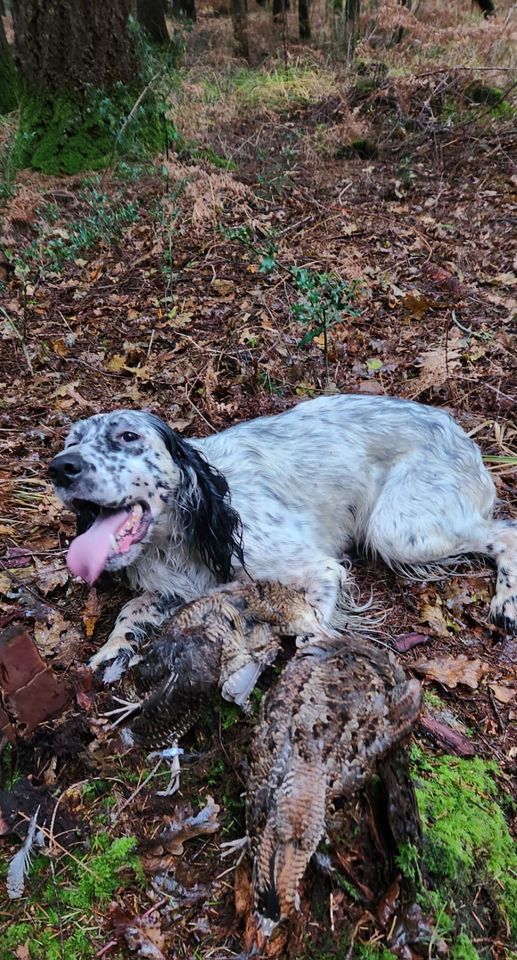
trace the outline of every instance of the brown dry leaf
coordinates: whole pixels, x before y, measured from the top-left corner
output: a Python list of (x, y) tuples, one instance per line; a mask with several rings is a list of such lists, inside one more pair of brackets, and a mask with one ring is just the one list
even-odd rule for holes
[(62, 337), (52, 342), (52, 346), (55, 353), (59, 356), (63, 357), (68, 355), (68, 349)]
[(428, 624), (435, 636), (444, 637), (449, 637), (449, 633), (447, 623), (444, 616), (441, 599), (438, 596), (433, 604), (429, 600), (423, 604), (420, 611), (420, 622)]
[(140, 916), (130, 916), (126, 914), (117, 906), (113, 910), (111, 914), (112, 924), (117, 935), (124, 940), (132, 955), (150, 960), (167, 960), (161, 949), (165, 946), (165, 939), (161, 929), (160, 915), (156, 910)]
[(156, 835), (152, 840), (143, 842), (142, 846), (145, 851), (141, 859), (145, 869), (152, 871), (163, 869), (165, 864), (170, 864), (170, 855), (179, 857), (183, 854), (185, 842), (200, 835), (207, 835), (217, 832), (221, 826), (216, 817), (221, 807), (214, 803), (213, 797), (207, 796), (205, 805), (196, 816), (188, 815), (188, 805), (176, 811), (176, 818), (171, 820), (163, 831)]
[(446, 351), (445, 345), (436, 347), (421, 354), (420, 359), (420, 379), (425, 378), (429, 379), (430, 383), (439, 386), (449, 376), (450, 372), (456, 369), (460, 363), (460, 348), (456, 345), (451, 344)]
[(214, 278), (211, 283), (211, 286), (215, 291), (219, 297), (227, 299), (234, 299), (236, 291), (235, 284), (232, 280)]
[(11, 526), (4, 524), (0, 524), (0, 535), (5, 536), (14, 536), (16, 532), (14, 528)]
[(69, 573), (65, 563), (61, 557), (54, 559), (47, 563), (40, 561), (35, 557), (34, 559), (36, 583), (44, 595), (47, 595), (58, 587), (66, 585), (69, 578)]
[(85, 628), (86, 637), (88, 638), (92, 637), (97, 622), (101, 613), (101, 606), (96, 589), (92, 587), (89, 592), (88, 596), (86, 600), (82, 616), (82, 621)]
[(427, 311), (432, 308), (437, 308), (443, 306), (437, 301), (429, 298), (424, 294), (416, 290), (412, 290), (403, 297), (402, 304), (404, 308), (408, 313), (408, 319), (413, 319), (419, 322)]
[(7, 573), (0, 572), (0, 594), (7, 596), (12, 592), (13, 588), (13, 582)]
[(477, 689), (480, 681), (490, 670), (489, 665), (477, 659), (469, 660), (467, 656), (462, 654), (457, 657), (443, 657), (430, 660), (419, 660), (413, 665), (413, 669), (427, 677), (441, 683), (450, 689), (454, 688), (459, 684), (467, 686), (471, 689)]
[(495, 697), (500, 703), (507, 704), (516, 696), (517, 690), (497, 683), (490, 683), (488, 685)]
[(39, 651), (43, 657), (56, 657), (62, 665), (67, 666), (77, 658), (77, 651), (81, 638), (77, 630), (70, 624), (65, 619), (58, 609), (48, 609), (46, 622), (35, 622), (34, 637)]
[(120, 372), (126, 368), (126, 358), (119, 354), (115, 354), (105, 363), (105, 367), (108, 371), (117, 373)]
[(241, 917), (248, 913), (252, 906), (252, 891), (250, 873), (246, 863), (240, 862), (235, 870), (234, 885), (234, 900), (236, 917)]
[(30, 950), (29, 952), (28, 942), (24, 943), (26, 944), (21, 944), (16, 948), (14, 952), (14, 956), (19, 960), (30, 960)]

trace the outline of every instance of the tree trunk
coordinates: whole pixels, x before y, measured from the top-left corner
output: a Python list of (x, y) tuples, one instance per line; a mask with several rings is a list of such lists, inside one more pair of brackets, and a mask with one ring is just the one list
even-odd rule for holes
[(343, 9), (344, 23), (344, 37), (347, 49), (347, 55), (351, 60), (358, 40), (358, 24), (360, 12), (360, 0), (345, 0)]
[[(17, 77), (13, 59), (7, 40), (1, 15), (0, 16), (0, 114), (4, 114), (14, 110), (17, 104), (18, 94), (18, 88)], [(0, 15), (3, 9), (0, 6)]]
[(272, 16), (274, 22), (281, 22), (284, 16), (284, 14), (287, 8), (286, 0), (273, 0), (272, 5)]
[(15, 33), (16, 60), (22, 80), (28, 88), (45, 89), (52, 91), (84, 90), (89, 84), (97, 88), (109, 87), (118, 82), (130, 82), (135, 80), (136, 64), (133, 45), (128, 29), (128, 18), (133, 9), (132, 0), (40, 0), (13, 0), (12, 10)]
[(298, 0), (298, 9), (299, 29), (300, 39), (307, 40), (311, 38), (310, 17), (310, 0)]
[(247, 29), (247, 4), (246, 0), (231, 0), (231, 12), (234, 35), (237, 55), (249, 61), (249, 49)]
[(137, 0), (137, 20), (145, 30), (153, 42), (162, 45), (168, 43), (169, 37), (165, 19), (165, 9), (164, 0)]
[(148, 149), (156, 151), (162, 148), (167, 136), (166, 108), (157, 91), (156, 77), (146, 76), (146, 65), (139, 63), (134, 37), (129, 27), (129, 16), (135, 11), (135, 0), (12, 0), (16, 58), (21, 81), (20, 122), (15, 151), (18, 166), (31, 166), (48, 174), (67, 173), (74, 174), (82, 170), (97, 170), (111, 164), (117, 154), (126, 153), (138, 158)]
[(187, 19), (195, 22), (197, 18), (195, 4), (195, 0), (172, 0), (172, 12), (174, 17), (178, 19)]

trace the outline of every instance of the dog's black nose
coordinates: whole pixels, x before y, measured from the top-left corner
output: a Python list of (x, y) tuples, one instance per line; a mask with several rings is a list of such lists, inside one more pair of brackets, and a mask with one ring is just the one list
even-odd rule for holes
[(69, 487), (73, 481), (77, 479), (83, 471), (85, 464), (80, 454), (72, 451), (60, 454), (53, 459), (49, 466), (49, 474), (54, 484), (61, 487)]

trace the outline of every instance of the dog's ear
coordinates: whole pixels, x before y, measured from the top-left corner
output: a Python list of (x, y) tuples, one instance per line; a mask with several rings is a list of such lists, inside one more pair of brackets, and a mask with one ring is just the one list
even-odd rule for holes
[(242, 523), (239, 515), (230, 503), (230, 491), (225, 477), (214, 467), (186, 440), (178, 435), (156, 416), (151, 415), (152, 424), (162, 438), (169, 452), (182, 471), (182, 482), (178, 495), (186, 533), (191, 545), (197, 549), (203, 561), (217, 576), (220, 582), (228, 582), (232, 576), (232, 557), (236, 557), (243, 566)]

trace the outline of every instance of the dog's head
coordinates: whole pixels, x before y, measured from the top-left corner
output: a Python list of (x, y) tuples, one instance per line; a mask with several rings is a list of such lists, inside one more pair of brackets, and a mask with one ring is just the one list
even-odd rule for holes
[(196, 449), (173, 431), (158, 416), (142, 411), (123, 410), (91, 417), (74, 425), (66, 440), (64, 450), (51, 461), (49, 472), (58, 496), (77, 516), (77, 536), (70, 546), (68, 564), (73, 573), (93, 584), (103, 570), (114, 571), (137, 563), (146, 546), (151, 544), (165, 548), (177, 542), (187, 543), (194, 553), (223, 581), (230, 579), (232, 554), (242, 561), (241, 528), (239, 516), (230, 506), (228, 485), (222, 474), (208, 464)]

